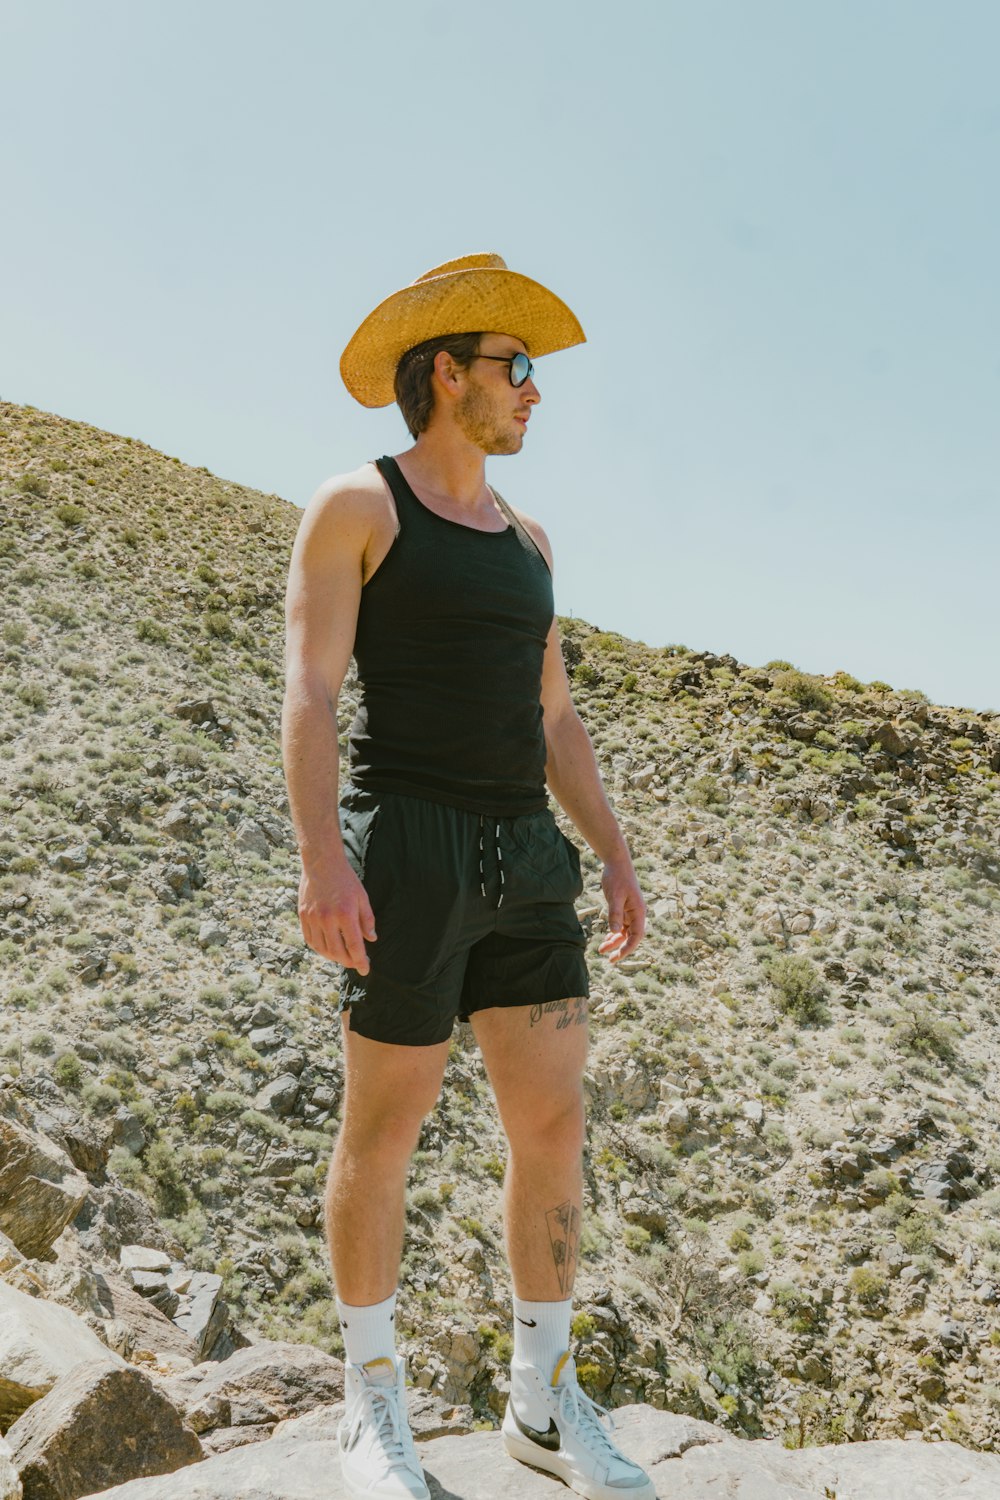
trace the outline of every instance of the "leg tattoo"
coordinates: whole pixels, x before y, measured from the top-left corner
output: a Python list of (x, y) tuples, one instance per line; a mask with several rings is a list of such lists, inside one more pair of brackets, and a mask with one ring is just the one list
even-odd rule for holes
[(569, 1200), (548, 1211), (546, 1217), (555, 1268), (561, 1291), (566, 1295), (571, 1294), (576, 1271), (580, 1218), (579, 1210)]
[(563, 1030), (572, 1025), (586, 1025), (588, 1018), (588, 1002), (586, 998), (577, 998), (571, 1001), (564, 999), (532, 1005), (530, 1009), (529, 1023), (532, 1028), (541, 1022), (545, 1016), (554, 1014), (556, 1018), (555, 1030)]

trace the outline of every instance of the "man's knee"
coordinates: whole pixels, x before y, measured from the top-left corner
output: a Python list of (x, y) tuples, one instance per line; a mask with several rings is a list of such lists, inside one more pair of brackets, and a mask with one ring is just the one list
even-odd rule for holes
[(345, 1150), (354, 1156), (409, 1156), (416, 1147), (424, 1120), (436, 1106), (439, 1091), (428, 1089), (391, 1097), (352, 1101), (349, 1090), (345, 1099), (343, 1117), (337, 1140), (337, 1149), (342, 1154)]
[(582, 1084), (578, 1089), (569, 1090), (554, 1099), (550, 1097), (540, 1097), (518, 1112), (516, 1119), (508, 1121), (507, 1134), (512, 1154), (538, 1153), (572, 1155), (583, 1152), (586, 1124)]

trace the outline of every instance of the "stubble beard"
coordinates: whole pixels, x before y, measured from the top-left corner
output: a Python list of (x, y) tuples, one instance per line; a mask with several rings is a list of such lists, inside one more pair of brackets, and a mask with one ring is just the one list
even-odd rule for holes
[(523, 442), (523, 433), (513, 429), (508, 430), (503, 427), (488, 393), (470, 382), (455, 408), (455, 419), (464, 436), (488, 455), (507, 455), (519, 452)]

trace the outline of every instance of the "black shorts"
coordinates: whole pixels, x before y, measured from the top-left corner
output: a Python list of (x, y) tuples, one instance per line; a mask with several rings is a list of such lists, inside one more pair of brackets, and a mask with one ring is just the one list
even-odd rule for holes
[(350, 1030), (374, 1040), (405, 1045), (431, 1045), (449, 1039), (456, 1018), (463, 1020), (486, 1008), (540, 1004), (589, 995), (584, 934), (573, 904), (582, 892), (579, 851), (560, 831), (550, 811), (496, 818), (398, 793), (363, 791), (349, 784), (341, 800), (340, 821), (347, 859), (365, 887), (375, 915), (377, 941), (365, 944), (371, 967), (367, 976), (345, 969), (339, 1009), (350, 1013)]

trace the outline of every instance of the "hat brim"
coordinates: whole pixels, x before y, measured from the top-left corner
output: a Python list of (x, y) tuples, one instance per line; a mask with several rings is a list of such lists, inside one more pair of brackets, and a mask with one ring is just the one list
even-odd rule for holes
[(533, 359), (586, 341), (580, 322), (563, 301), (541, 284), (510, 270), (473, 268), (451, 272), (412, 284), (385, 299), (361, 324), (343, 352), (339, 367), (346, 388), (364, 406), (374, 408), (390, 405), (395, 399), (394, 382), (398, 362), (408, 350), (425, 341), (442, 335), (489, 331), (520, 339)]

